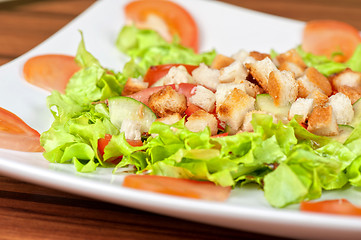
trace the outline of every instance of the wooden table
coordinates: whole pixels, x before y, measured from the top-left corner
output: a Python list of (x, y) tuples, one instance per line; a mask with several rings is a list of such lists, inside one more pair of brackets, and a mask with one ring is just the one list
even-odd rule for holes
[[(0, 239), (175, 239), (280, 239), (274, 237), (216, 227), (177, 219), (128, 208), (73, 195), (23, 182), (4, 176), (0, 176)], [(18, 1), (0, 2), (0, 66), (23, 54), (43, 41), (65, 25), (94, 2), (94, 0), (67, 0), (57, 1), (20, 0)], [(336, 19), (348, 22), (361, 30), (361, 0), (319, 0), (315, 1), (307, 0), (222, 0), (232, 4), (264, 12), (305, 21), (320, 18)]]

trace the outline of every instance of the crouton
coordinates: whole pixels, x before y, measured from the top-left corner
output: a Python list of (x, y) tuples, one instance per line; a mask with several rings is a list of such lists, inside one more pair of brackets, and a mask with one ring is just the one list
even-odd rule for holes
[(329, 106), (325, 107), (315, 107), (311, 113), (308, 119), (308, 125), (307, 130), (312, 133), (317, 135), (328, 136), (338, 135), (339, 132), (337, 122), (332, 110), (332, 106)]
[(312, 67), (308, 67), (305, 72), (304, 75), (297, 79), (297, 80), (299, 87), (299, 97), (305, 98), (306, 97), (313, 91), (318, 88), (325, 94), (329, 97), (332, 93), (332, 88), (330, 83), (329, 80), (316, 69)]
[(228, 83), (236, 81), (238, 82), (246, 79), (248, 75), (248, 71), (247, 70), (244, 66), (242, 62), (238, 60), (237, 60), (228, 66), (221, 69), (220, 70), (220, 74), (219, 79), (220, 83)]
[(345, 94), (341, 93), (336, 93), (338, 94), (333, 95), (329, 98), (329, 102), (325, 105), (328, 106), (332, 106), (332, 111), (335, 116), (337, 124), (347, 124), (351, 122), (354, 116), (354, 111), (352, 106), (351, 101)]
[(194, 69), (192, 72), (193, 79), (194, 79), (196, 83), (204, 86), (211, 89), (215, 90), (219, 82), (220, 71), (218, 69), (214, 69), (210, 68), (206, 65), (203, 63), (201, 63), (198, 68)]
[(299, 115), (301, 118), (297, 120), (303, 123), (305, 122), (309, 115), (312, 111), (313, 107), (313, 102), (314, 100), (310, 98), (298, 98), (291, 106), (290, 111), (289, 109), (289, 113), (288, 117), (290, 121), (294, 116)]
[(174, 84), (187, 83), (194, 83), (193, 77), (189, 74), (187, 70), (183, 65), (178, 65), (180, 66), (174, 66), (169, 69), (168, 73), (164, 76), (162, 80), (164, 85)]
[(319, 106), (321, 107), (325, 105), (328, 101), (329, 100), (327, 95), (323, 93), (320, 89), (317, 88), (309, 94), (306, 98), (309, 99), (313, 99), (313, 107)]
[(270, 73), (269, 76), (268, 84), (267, 88), (270, 95), (273, 99), (275, 105), (278, 106), (285, 106), (289, 104), (294, 102), (296, 100), (298, 93), (298, 86), (294, 77), (294, 74), (288, 71), (283, 71), (275, 70)]
[(265, 53), (261, 53), (256, 51), (251, 51), (249, 54), (249, 56), (253, 58), (257, 61), (260, 61), (268, 57), (269, 58), (271, 59), (270, 55)]
[(128, 78), (128, 79), (123, 89), (122, 94), (124, 96), (130, 95), (145, 89), (149, 87), (147, 86), (150, 85), (146, 82), (144, 82), (142, 78)]
[(175, 113), (183, 114), (184, 112), (187, 108), (187, 101), (186, 97), (182, 94), (177, 93), (172, 87), (168, 86), (166, 86), (166, 87), (157, 92), (153, 94), (149, 97), (148, 105), (158, 117), (165, 117), (169, 115), (171, 115)]
[(245, 59), (249, 57), (249, 52), (243, 49), (240, 49), (240, 50), (231, 56), (234, 59), (239, 61), (243, 63), (245, 60)]
[(135, 120), (136, 121), (129, 119), (124, 119), (122, 122), (120, 130), (120, 132), (124, 132), (125, 138), (125, 139), (132, 140), (140, 140), (141, 138), (141, 124)]
[(245, 92), (252, 97), (254, 97), (254, 98), (259, 94), (263, 93), (264, 92), (262, 88), (259, 86), (247, 80), (243, 80), (239, 81), (236, 81), (233, 83), (243, 85), (242, 88), (238, 88), (240, 89), (244, 89)]
[(220, 70), (221, 69), (228, 66), (234, 62), (235, 60), (235, 59), (225, 56), (221, 54), (217, 54), (213, 61), (212, 60), (211, 68)]
[(307, 67), (302, 58), (295, 49), (291, 49), (286, 52), (278, 55), (276, 57), (277, 62), (281, 65), (284, 63), (292, 63), (301, 69), (302, 69), (302, 73)]
[(155, 119), (157, 120), (155, 121), (158, 121), (166, 124), (171, 125), (176, 123), (182, 119), (182, 117), (179, 113), (175, 113), (170, 115), (169, 115), (165, 117)]
[(263, 111), (255, 110), (254, 110), (247, 113), (246, 114), (244, 118), (244, 119), (240, 133), (241, 132), (252, 132), (254, 131), (252, 123), (253, 114), (266, 114), (272, 116), (273, 120), (273, 123), (277, 123), (277, 118), (271, 113), (267, 113)]
[(242, 124), (245, 116), (248, 111), (254, 110), (255, 99), (251, 97), (243, 91), (239, 89), (235, 88), (226, 98), (222, 104), (217, 110), (217, 113), (219, 120), (224, 121), (231, 129), (231, 131), (237, 131)]
[(277, 70), (277, 68), (270, 58), (267, 57), (263, 59), (264, 60), (253, 62), (255, 63), (245, 63), (246, 68), (248, 68), (250, 72), (250, 73), (253, 77), (267, 93), (268, 89), (268, 84), (269, 74), (273, 71)]
[(361, 86), (361, 73), (359, 72), (355, 72), (348, 68), (343, 71), (331, 77), (330, 80), (333, 87), (335, 89), (338, 91), (339, 91), (340, 87), (344, 86), (348, 86), (354, 88), (360, 88)]
[(202, 108), (203, 109), (208, 112), (212, 112), (214, 110), (215, 106), (216, 98), (214, 93), (210, 90), (200, 85), (199, 84), (196, 88), (195, 86), (195, 94), (190, 97), (189, 100), (191, 103)]
[(185, 127), (191, 131), (194, 132), (198, 132), (203, 130), (207, 127), (209, 127), (211, 132), (211, 136), (217, 134), (218, 128), (218, 122), (215, 116), (203, 110), (199, 110), (195, 112), (189, 117), (188, 118), (186, 124), (185, 122)]
[(297, 78), (301, 77), (304, 73), (304, 69), (296, 64), (292, 62), (282, 62), (278, 67), (279, 70), (282, 71), (284, 70), (289, 71), (295, 74), (295, 78)]
[(345, 85), (339, 87), (338, 92), (340, 92), (344, 94), (351, 100), (351, 104), (354, 104), (357, 100), (361, 98), (361, 87), (352, 87)]
[(230, 83), (228, 83), (218, 84), (217, 89), (215, 94), (216, 100), (216, 106), (219, 106), (223, 104), (223, 103), (231, 92), (236, 88), (246, 92), (246, 89), (244, 84)]

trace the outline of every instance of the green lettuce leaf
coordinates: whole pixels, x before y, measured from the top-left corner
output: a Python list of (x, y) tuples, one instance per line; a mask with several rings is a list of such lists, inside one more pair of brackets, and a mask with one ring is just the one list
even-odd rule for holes
[(116, 41), (116, 45), (120, 51), (130, 56), (133, 60), (132, 65), (135, 61), (138, 67), (133, 67), (135, 73), (127, 72), (127, 76), (132, 77), (137, 77), (140, 75), (144, 75), (146, 71), (150, 66), (155, 65), (174, 63), (180, 63), (194, 65), (199, 65), (200, 63), (204, 63), (210, 65), (216, 54), (215, 50), (199, 54), (195, 53), (192, 49), (183, 47), (175, 38), (173, 42), (169, 43), (162, 38), (158, 33), (152, 30), (144, 29), (139, 29), (134, 26), (124, 26), (119, 33)]
[(356, 71), (361, 72), (361, 44), (359, 44), (355, 51), (353, 55), (346, 63), (346, 65), (354, 71)]
[(315, 55), (311, 53), (305, 52), (300, 46), (296, 48), (297, 51), (300, 55), (304, 61), (307, 66), (311, 66), (314, 67), (325, 76), (329, 76), (333, 74), (338, 73), (342, 71), (347, 68), (349, 68), (355, 71), (361, 72), (361, 44), (359, 44), (355, 51), (353, 55), (347, 62), (343, 63), (341, 63), (333, 61), (325, 56), (321, 56)]
[(65, 94), (62, 94), (57, 91), (53, 91), (51, 95), (47, 97), (47, 104), (54, 117), (54, 121), (49, 130), (41, 134), (40, 141), (45, 150), (44, 157), (51, 162), (64, 163), (73, 163), (77, 170), (83, 172), (87, 172), (94, 171), (98, 165), (108, 166), (102, 160), (98, 153), (98, 139), (103, 138), (106, 134), (110, 134), (114, 135), (119, 134), (119, 130), (111, 123), (107, 106), (103, 103), (98, 102), (108, 99), (110, 97), (120, 95), (125, 83), (125, 76), (113, 73), (102, 67), (99, 63), (85, 48), (83, 38), (79, 45), (76, 60), (83, 68), (73, 75), (66, 88)]

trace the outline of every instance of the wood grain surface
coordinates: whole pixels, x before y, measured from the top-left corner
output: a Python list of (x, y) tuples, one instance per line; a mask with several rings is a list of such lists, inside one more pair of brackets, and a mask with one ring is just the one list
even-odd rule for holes
[[(281, 238), (211, 226), (159, 215), (90, 199), (23, 182), (4, 176), (0, 176), (0, 239), (152, 239), (156, 240), (163, 239), (278, 239)], [(95, 0), (65, 0), (59, 1), (22, 0), (0, 2), (0, 65), (7, 63), (31, 49), (49, 37), (68, 23), (93, 3)], [(280, 16), (306, 21), (316, 19), (335, 19), (347, 22), (361, 30), (361, 0), (272, 0), (222, 0), (226, 2), (235, 5)]]

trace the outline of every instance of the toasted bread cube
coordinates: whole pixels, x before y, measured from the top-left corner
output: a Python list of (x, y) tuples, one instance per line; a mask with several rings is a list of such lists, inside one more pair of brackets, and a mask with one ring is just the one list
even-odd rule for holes
[(236, 81), (238, 82), (246, 79), (248, 75), (248, 71), (247, 70), (244, 66), (242, 62), (237, 60), (228, 66), (221, 69), (220, 70), (220, 74), (219, 79), (220, 83), (228, 83)]
[(278, 69), (282, 71), (284, 70), (289, 71), (295, 74), (295, 78), (297, 78), (301, 77), (304, 73), (304, 69), (298, 65), (292, 62), (283, 62), (279, 64)]
[(313, 99), (313, 107), (319, 106), (321, 107), (325, 105), (328, 101), (329, 100), (327, 95), (323, 93), (320, 89), (316, 88), (315, 90), (310, 93), (307, 97), (307, 99)]
[(166, 86), (166, 87), (157, 92), (152, 94), (149, 98), (148, 105), (158, 117), (165, 117), (169, 115), (171, 115), (175, 113), (183, 114), (186, 109), (187, 109), (187, 101), (186, 97), (182, 94), (177, 93), (172, 87), (168, 86)]
[(244, 89), (245, 92), (252, 97), (256, 98), (257, 95), (262, 93), (265, 91), (262, 88), (255, 84), (250, 82), (251, 81), (246, 80), (242, 80), (240, 81), (236, 81), (233, 83), (243, 85), (243, 87), (238, 89)]
[(348, 68), (343, 71), (330, 78), (332, 85), (337, 91), (343, 86), (348, 86), (352, 88), (360, 88), (361, 86), (361, 73), (359, 72), (355, 72)]
[(131, 95), (132, 94), (138, 92), (147, 88), (148, 88), (149, 83), (148, 82), (144, 82), (142, 78), (128, 78), (128, 79), (125, 85), (124, 86), (122, 93), (123, 96)]
[(168, 116), (156, 119), (156, 121), (158, 121), (166, 124), (171, 125), (176, 123), (182, 119), (182, 116), (178, 113), (173, 113), (175, 114), (168, 115)]
[(339, 92), (344, 94), (351, 100), (351, 104), (354, 104), (357, 100), (361, 98), (361, 87), (352, 87), (344, 85), (345, 86), (340, 86), (338, 90)]
[(190, 97), (189, 100), (191, 103), (202, 108), (203, 109), (208, 112), (212, 112), (213, 111), (215, 107), (216, 97), (214, 93), (210, 90), (200, 85), (199, 84), (196, 88), (195, 86), (195, 94)]
[(225, 56), (221, 54), (217, 54), (213, 61), (211, 65), (211, 68), (220, 70), (221, 69), (228, 66), (234, 62), (236, 60), (230, 57)]
[(265, 53), (261, 53), (257, 51), (251, 51), (249, 54), (249, 56), (254, 58), (256, 61), (260, 61), (268, 57), (269, 58), (271, 59), (271, 56), (270, 55)]
[(319, 89), (325, 94), (329, 97), (332, 93), (332, 88), (330, 83), (329, 80), (316, 69), (312, 67), (308, 67), (310, 68), (307, 68), (303, 76), (297, 79), (297, 80), (299, 87), (299, 97), (305, 98), (306, 97), (311, 93), (318, 88)]
[(257, 94), (261, 94), (263, 92), (261, 88), (258, 86), (246, 80), (245, 80), (238, 83), (228, 83), (220, 84), (217, 86), (216, 95), (216, 106), (220, 106), (224, 101), (229, 94), (236, 88), (241, 90), (245, 92), (250, 96), (255, 98)]
[(217, 89), (215, 94), (216, 100), (216, 106), (218, 107), (223, 104), (223, 103), (231, 92), (236, 88), (246, 92), (245, 86), (244, 84), (234, 83), (225, 83), (217, 85)]
[(246, 59), (247, 58), (249, 57), (249, 52), (243, 49), (241, 49), (230, 57), (232, 57), (232, 58), (241, 62), (242, 62), (243, 64)]
[(230, 127), (232, 131), (237, 131), (242, 124), (245, 116), (248, 111), (254, 110), (255, 99), (247, 94), (243, 91), (239, 89), (235, 88), (227, 97), (223, 103), (219, 107), (217, 110), (217, 113), (219, 120), (223, 121)]
[(141, 138), (141, 125), (139, 122), (132, 120), (128, 119), (124, 119), (126, 120), (123, 120), (121, 125), (120, 132), (124, 132), (125, 138), (125, 139), (132, 140), (140, 140)]
[(276, 71), (272, 71), (269, 75), (268, 86), (268, 91), (270, 95), (273, 99), (275, 105), (278, 106), (284, 106), (294, 102), (296, 100), (298, 93), (298, 86), (294, 77), (294, 74), (288, 71), (284, 71), (274, 70)]
[(302, 122), (305, 122), (311, 112), (312, 112), (313, 108), (313, 102), (314, 100), (310, 98), (308, 99), (302, 98), (298, 98), (291, 106), (288, 117), (290, 121), (294, 116), (298, 115), (301, 116), (301, 119), (298, 119)]
[(172, 84), (189, 83), (194, 83), (193, 77), (190, 75), (185, 67), (181, 65), (177, 66), (174, 66), (170, 68), (168, 72), (163, 78), (163, 84), (166, 85)]
[(255, 63), (246, 63), (245, 65), (249, 70), (254, 79), (259, 83), (266, 92), (268, 91), (268, 84), (269, 74), (273, 71), (278, 70), (274, 63), (272, 62), (270, 58), (267, 57), (263, 59), (264, 60), (253, 62)]
[(219, 82), (220, 71), (218, 69), (214, 69), (210, 68), (206, 65), (203, 63), (201, 63), (198, 68), (194, 69), (192, 72), (193, 79), (194, 79), (196, 83), (204, 86), (211, 89), (215, 90)]
[(288, 63), (292, 63), (296, 65), (303, 71), (307, 68), (307, 66), (304, 62), (302, 58), (295, 49), (291, 49), (286, 52), (278, 55), (277, 54), (276, 59), (280, 66), (283, 63), (287, 62)]
[(207, 127), (209, 127), (211, 132), (211, 136), (217, 134), (218, 130), (218, 122), (215, 116), (203, 110), (199, 110), (195, 112), (189, 117), (188, 118), (186, 124), (185, 122), (185, 127), (191, 131), (194, 132), (198, 132), (203, 130)]
[(246, 114), (244, 118), (243, 124), (242, 125), (241, 132), (252, 132), (254, 131), (252, 123), (253, 114), (266, 114), (272, 116), (273, 120), (273, 123), (277, 123), (277, 118), (271, 113), (267, 113), (262, 111), (254, 110), (247, 113)]
[(335, 116), (337, 124), (347, 124), (351, 122), (354, 116), (354, 111), (352, 106), (351, 101), (345, 94), (341, 93), (337, 93), (337, 94), (331, 96), (327, 105), (332, 106), (332, 110)]
[(332, 110), (332, 106), (328, 106), (326, 107), (315, 107), (311, 113), (308, 119), (308, 125), (307, 129), (308, 131), (317, 135), (325, 136), (329, 136), (338, 135), (339, 132), (337, 122)]

